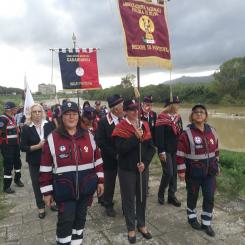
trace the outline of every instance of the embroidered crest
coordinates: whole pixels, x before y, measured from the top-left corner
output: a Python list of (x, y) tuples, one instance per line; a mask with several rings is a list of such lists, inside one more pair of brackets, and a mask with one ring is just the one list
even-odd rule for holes
[(87, 154), (88, 150), (88, 146), (84, 146), (84, 150)]
[(201, 137), (197, 136), (196, 137), (195, 135), (194, 140), (196, 144), (201, 144), (202, 142), (202, 141)]
[(62, 154), (57, 155), (60, 156), (58, 157), (62, 159), (70, 157), (69, 156), (69, 154), (64, 153)]
[(214, 141), (211, 137), (210, 142), (213, 146), (214, 142)]
[(59, 149), (62, 153), (63, 152), (66, 150), (66, 147), (62, 145), (62, 146), (59, 147)]
[(72, 104), (70, 103), (72, 102), (68, 102), (67, 105), (69, 108), (70, 108)]

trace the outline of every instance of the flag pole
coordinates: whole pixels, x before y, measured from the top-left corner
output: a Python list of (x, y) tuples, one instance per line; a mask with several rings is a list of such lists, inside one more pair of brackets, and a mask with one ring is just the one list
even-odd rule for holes
[[(74, 31), (72, 36), (73, 46), (74, 51), (76, 48), (76, 43), (77, 39), (75, 34)], [(79, 94), (79, 90), (78, 89), (76, 90), (77, 94), (77, 102), (79, 110), (80, 113), (80, 105)]]
[[(139, 92), (138, 100), (138, 125), (139, 129), (141, 125), (140, 123), (141, 119), (141, 115), (140, 110), (141, 112), (141, 106), (140, 93)], [(142, 204), (143, 201), (143, 193), (142, 176), (142, 172), (138, 173), (140, 174), (140, 200)], [(140, 68), (141, 67), (137, 66), (137, 85), (138, 93), (140, 90)], [(139, 163), (143, 162), (142, 161), (142, 146), (140, 141), (139, 143)]]
[(54, 50), (53, 49), (49, 50), (51, 51), (51, 84), (53, 84), (53, 74), (54, 60)]
[(170, 84), (169, 82), (170, 86), (170, 102), (173, 102), (173, 97), (172, 84), (172, 72), (170, 69), (169, 73), (170, 77)]

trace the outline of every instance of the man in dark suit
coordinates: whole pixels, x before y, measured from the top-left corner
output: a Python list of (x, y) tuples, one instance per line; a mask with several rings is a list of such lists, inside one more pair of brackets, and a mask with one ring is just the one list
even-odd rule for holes
[(122, 118), (124, 114), (123, 111), (123, 98), (117, 94), (112, 96), (107, 99), (110, 110), (106, 117), (103, 118), (99, 121), (98, 126), (96, 133), (96, 140), (97, 144), (101, 150), (101, 153), (104, 165), (104, 192), (103, 199), (99, 200), (103, 206), (105, 206), (106, 210), (106, 214), (111, 217), (115, 217), (116, 213), (113, 207), (113, 200), (117, 170), (118, 165), (117, 160), (117, 155), (114, 143), (112, 139), (112, 133), (115, 127), (119, 122), (120, 118)]
[[(157, 117), (157, 113), (152, 110), (153, 104), (153, 99), (151, 95), (149, 96), (145, 96), (143, 100), (141, 111), (141, 119), (142, 121), (146, 121), (148, 123), (151, 133), (152, 139), (155, 146), (155, 128)], [(149, 168), (146, 169), (147, 183), (147, 193), (148, 195), (149, 184), (148, 186), (149, 180)]]
[(141, 114), (141, 120), (144, 121), (148, 122), (150, 129), (152, 137), (154, 143), (155, 145), (155, 126), (157, 118), (157, 113), (152, 110), (153, 102), (152, 96), (145, 96), (143, 100)]

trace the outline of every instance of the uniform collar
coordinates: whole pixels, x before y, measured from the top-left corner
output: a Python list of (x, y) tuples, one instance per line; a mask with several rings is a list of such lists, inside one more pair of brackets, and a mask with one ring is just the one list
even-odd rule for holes
[(110, 112), (106, 115), (107, 119), (107, 120), (109, 124), (110, 125), (114, 123), (115, 125), (118, 124), (119, 120), (120, 119), (111, 112)]
[(118, 124), (119, 120), (119, 118), (111, 112), (110, 113), (112, 118), (115, 125)]
[[(132, 124), (128, 119), (127, 117), (123, 118), (126, 120), (128, 124), (132, 125)], [(141, 120), (140, 122), (140, 127), (142, 127), (142, 123), (143, 124)]]
[[(211, 130), (210, 126), (209, 125), (205, 123), (204, 126), (204, 132), (210, 132)], [(194, 123), (190, 124), (187, 126), (191, 129), (194, 129), (201, 132), (195, 125)]]
[(4, 113), (5, 116), (12, 120), (13, 116), (9, 116), (8, 114)]
[[(41, 128), (42, 127), (47, 123), (49, 122), (46, 120), (42, 120), (41, 124)], [(29, 127), (35, 126), (35, 125), (32, 121), (31, 124), (30, 123)]]

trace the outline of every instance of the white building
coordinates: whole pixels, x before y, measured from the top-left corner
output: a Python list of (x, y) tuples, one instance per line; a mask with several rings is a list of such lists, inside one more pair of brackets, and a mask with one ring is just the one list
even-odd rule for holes
[(40, 92), (42, 94), (55, 94), (56, 92), (56, 86), (53, 84), (47, 84), (41, 83), (43, 84), (39, 84), (38, 87), (38, 92)]

